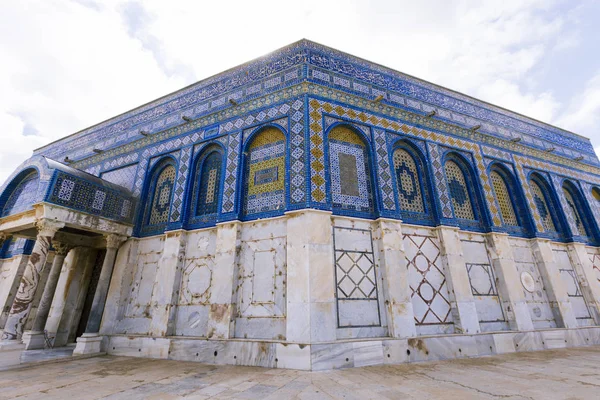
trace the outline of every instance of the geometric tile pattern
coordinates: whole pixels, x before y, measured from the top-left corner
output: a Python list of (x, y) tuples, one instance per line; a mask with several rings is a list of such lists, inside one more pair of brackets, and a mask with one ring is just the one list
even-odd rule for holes
[(424, 213), (425, 211), (422, 192), (419, 181), (420, 179), (419, 173), (413, 156), (404, 149), (396, 149), (393, 154), (394, 168), (397, 176), (398, 194), (401, 210)]
[(354, 132), (343, 126), (337, 126), (329, 133), (329, 148), (332, 204), (336, 208), (349, 210), (369, 212), (373, 211), (373, 205), (367, 149), (364, 143)]
[[(223, 156), (219, 146), (206, 149), (207, 150), (197, 162), (193, 179), (194, 183), (191, 195), (191, 202), (189, 206), (189, 210), (190, 222), (205, 222), (216, 217), (221, 186), (221, 175), (223, 160)], [(197, 217), (204, 217), (198, 220)]]
[(37, 198), (39, 183), (39, 177), (37, 172), (32, 172), (21, 180), (15, 189), (13, 190), (0, 213), (0, 217), (18, 213), (26, 210), (30, 208)]
[(409, 275), (409, 284), (411, 291), (411, 299), (413, 307), (415, 321), (417, 325), (428, 325), (453, 323), (451, 311), (449, 294), (440, 254), (439, 239), (435, 237), (404, 234), (403, 239)]
[(285, 208), (285, 187), (286, 143), (285, 136), (279, 128), (267, 127), (266, 129), (254, 136), (248, 150), (245, 174), (244, 214), (247, 215), (276, 210), (281, 210)]
[(229, 141), (227, 149), (227, 161), (224, 181), (223, 186), (223, 196), (221, 212), (223, 213), (233, 212), (235, 204), (235, 192), (237, 183), (238, 167), (238, 162), (240, 151), (242, 132), (237, 132), (229, 135)]
[(566, 202), (567, 207), (565, 207), (567, 211), (567, 217), (570, 225), (572, 220), (574, 223), (572, 227), (574, 235), (582, 236), (586, 236), (586, 231), (583, 225), (580, 213), (576, 206), (576, 204), (570, 192), (567, 188), (563, 186), (563, 192)]
[(386, 210), (395, 210), (396, 208), (394, 196), (393, 184), (388, 155), (388, 148), (385, 130), (380, 129), (374, 129), (373, 131), (378, 170), (377, 175), (379, 179), (380, 192), (382, 197), (383, 208)]
[(131, 223), (132, 219), (131, 206), (134, 198), (125, 195), (121, 192), (92, 182), (70, 174), (63, 171), (56, 170), (50, 183), (49, 190), (44, 201), (87, 213), (122, 222)]
[(441, 162), (441, 158), (438, 144), (428, 142), (427, 146), (429, 150), (431, 166), (433, 170), (433, 175), (435, 186), (437, 189), (437, 195), (442, 208), (442, 216), (445, 218), (453, 218), (452, 204), (447, 187), (444, 170)]
[(133, 190), (134, 183), (137, 169), (138, 165), (135, 164), (130, 165), (102, 173), (100, 177), (104, 180), (116, 184), (125, 188), (131, 191)]
[(335, 254), (336, 258), (337, 282), (337, 299), (377, 300), (377, 289), (374, 259), (373, 253), (363, 252), (351, 252), (336, 249)]
[(538, 221), (541, 223), (542, 229), (537, 228), (539, 232), (556, 232), (556, 230), (546, 197), (542, 189), (536, 181), (530, 180), (528, 185), (531, 189), (533, 199), (534, 209), (538, 216)]
[(472, 207), (472, 203), (463, 172), (459, 166), (454, 161), (448, 160), (445, 165), (445, 169), (450, 195), (452, 201), (454, 213), (454, 217), (462, 219), (475, 220), (475, 215)]
[(148, 223), (150, 225), (167, 224), (175, 179), (177, 171), (173, 165), (167, 165), (157, 176), (149, 214)]
[(500, 208), (502, 219), (505, 225), (517, 226), (518, 222), (516, 216), (508, 189), (507, 185), (503, 177), (496, 171), (492, 171), (490, 175), (497, 201), (498, 201)]
[(567, 220), (568, 225), (571, 231), (572, 235), (581, 236), (586, 236), (584, 228), (581, 232), (579, 226), (581, 223), (576, 207), (571, 196), (567, 197), (567, 192), (561, 184), (562, 178), (556, 175), (551, 175), (551, 182), (554, 191), (559, 199), (560, 206), (562, 209)]
[(178, 222), (181, 218), (186, 186), (190, 169), (191, 156), (192, 152), (192, 146), (181, 148), (179, 159), (177, 178), (175, 182), (173, 196), (173, 204), (169, 222)]
[[(439, 133), (419, 128), (399, 122), (361, 110), (356, 110), (352, 108), (330, 103), (326, 101), (309, 98), (309, 117), (311, 156), (311, 193), (313, 201), (320, 203), (325, 203), (325, 182), (323, 142), (323, 113), (331, 114), (335, 116), (361, 124), (369, 124), (374, 127), (393, 131), (405, 135), (416, 136), (420, 138), (471, 152), (474, 158), (478, 177), (484, 192), (484, 197), (491, 215), (494, 226), (502, 226), (502, 222), (485, 166), (484, 159), (479, 145), (475, 143)], [(438, 194), (447, 193), (438, 186)], [(434, 165), (434, 177), (436, 174), (436, 168)], [(433, 157), (430, 162), (434, 163)], [(442, 206), (443, 212), (446, 207)]]

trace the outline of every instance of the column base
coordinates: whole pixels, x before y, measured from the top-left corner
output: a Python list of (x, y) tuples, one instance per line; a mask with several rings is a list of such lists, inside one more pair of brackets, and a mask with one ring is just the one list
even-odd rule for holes
[(22, 338), (26, 350), (41, 349), (45, 348), (45, 340), (44, 333), (40, 331), (25, 331)]
[(77, 342), (75, 350), (73, 351), (73, 355), (81, 355), (99, 353), (101, 352), (101, 344), (103, 337), (97, 333), (84, 333), (81, 337), (77, 338)]

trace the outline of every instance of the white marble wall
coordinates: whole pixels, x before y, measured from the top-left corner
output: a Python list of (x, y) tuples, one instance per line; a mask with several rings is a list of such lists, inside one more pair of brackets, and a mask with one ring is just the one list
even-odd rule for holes
[(513, 255), (519, 276), (519, 282), (514, 282), (513, 285), (521, 285), (530, 313), (530, 314), (535, 329), (546, 328), (553, 328), (557, 327), (555, 316), (551, 308), (545, 286), (531, 248), (531, 241), (524, 239), (514, 238), (510, 238), (510, 243), (513, 249)]
[(0, 329), (4, 328), (8, 315), (20, 281), (26, 267), (28, 256), (20, 255), (7, 259), (0, 260)]
[(482, 331), (500, 331), (509, 329), (505, 312), (498, 291), (496, 274), (491, 263), (486, 242), (485, 236), (481, 234), (467, 233), (461, 234), (461, 239), (467, 271), (480, 325)]

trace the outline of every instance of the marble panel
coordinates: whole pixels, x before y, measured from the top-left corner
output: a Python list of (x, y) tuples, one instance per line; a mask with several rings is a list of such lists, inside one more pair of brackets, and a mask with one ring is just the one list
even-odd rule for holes
[(275, 344), (276, 352), (276, 364), (277, 368), (283, 368), (303, 370), (311, 370), (311, 346), (306, 345), (278, 343)]
[(311, 345), (311, 350), (312, 370), (315, 371), (333, 369), (352, 367), (354, 364), (354, 348), (353, 343), (349, 342), (344, 343), (320, 344)]

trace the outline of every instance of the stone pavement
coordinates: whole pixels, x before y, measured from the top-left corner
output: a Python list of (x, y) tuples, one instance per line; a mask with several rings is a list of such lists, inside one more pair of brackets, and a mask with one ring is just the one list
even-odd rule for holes
[(321, 372), (312, 372), (252, 367), (218, 366), (188, 362), (107, 356), (41, 365), (0, 372), (0, 399), (20, 398), (69, 399), (179, 399), (317, 399), (497, 399), (600, 399), (600, 347), (588, 347), (528, 353), (514, 353), (501, 356), (393, 366), (377, 366)]

